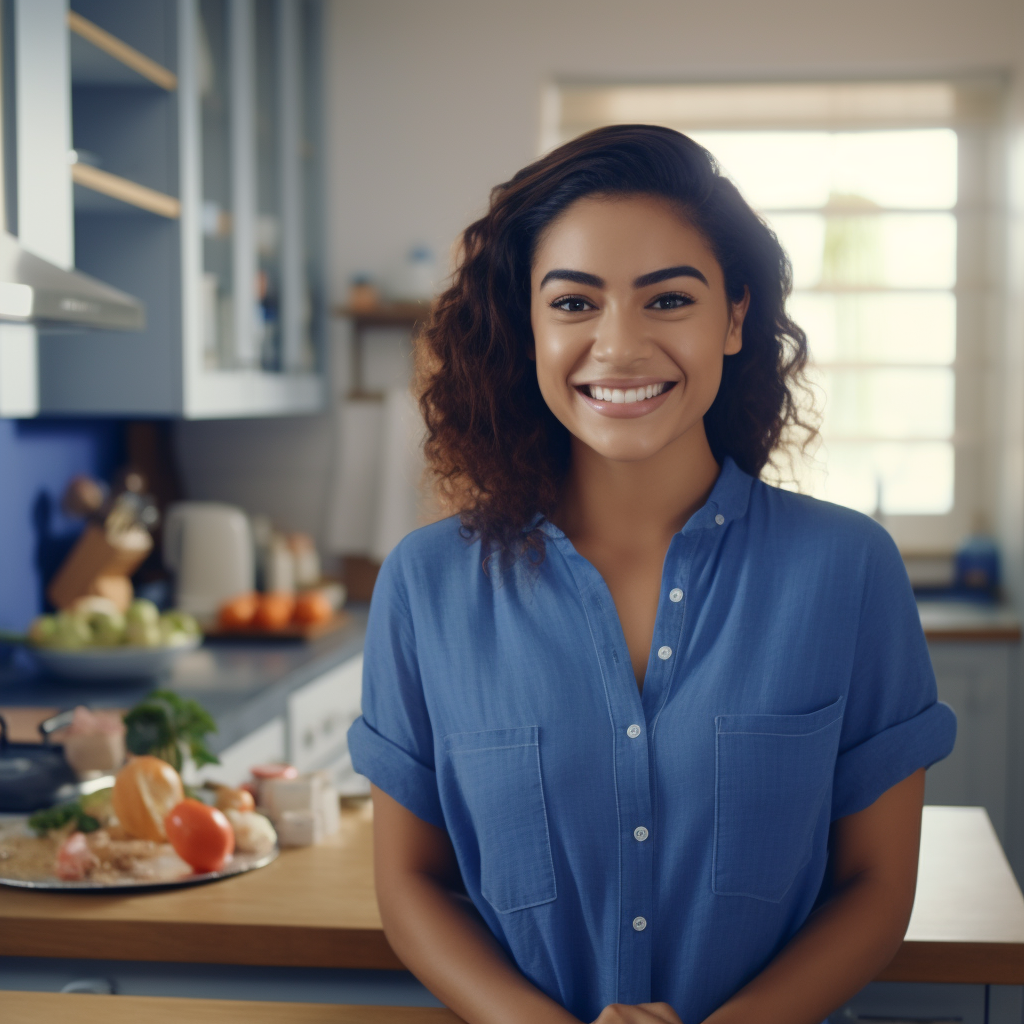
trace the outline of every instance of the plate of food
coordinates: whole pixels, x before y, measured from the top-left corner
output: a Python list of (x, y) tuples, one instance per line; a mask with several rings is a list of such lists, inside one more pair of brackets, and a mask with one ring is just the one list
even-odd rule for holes
[(134, 600), (123, 615), (110, 599), (102, 597), (80, 598), (70, 609), (51, 616), (40, 616), (33, 622), (28, 635), (28, 648), (42, 668), (53, 675), (72, 680), (133, 680), (156, 677), (166, 672), (179, 657), (199, 646), (203, 638), (195, 619), (186, 613), (173, 610), (161, 614), (154, 603), (144, 599)]
[(267, 818), (255, 811), (248, 791), (221, 786), (213, 788), (214, 804), (186, 797), (178, 772), (161, 758), (147, 755), (131, 759), (115, 778), (113, 786), (26, 817), (10, 818), (0, 824), (0, 884), (28, 889), (105, 892), (174, 887), (211, 882), (261, 868), (275, 860), (279, 852), (275, 830)]

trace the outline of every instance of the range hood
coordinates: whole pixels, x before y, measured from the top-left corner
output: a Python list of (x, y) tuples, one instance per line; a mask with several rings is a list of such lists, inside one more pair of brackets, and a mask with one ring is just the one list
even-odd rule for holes
[(80, 272), (65, 270), (23, 249), (16, 238), (0, 229), (0, 320), (67, 328), (86, 328), (136, 331), (145, 329), (145, 309), (143, 303), (133, 297)]

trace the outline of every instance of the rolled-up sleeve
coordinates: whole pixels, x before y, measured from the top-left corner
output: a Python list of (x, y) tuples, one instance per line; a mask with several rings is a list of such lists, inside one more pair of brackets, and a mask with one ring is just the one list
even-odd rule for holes
[(866, 555), (867, 563), (852, 673), (833, 785), (832, 820), (851, 814), (870, 806), (884, 792), (919, 769), (940, 761), (952, 751), (956, 734), (956, 719), (951, 707), (938, 701), (935, 678), (914, 597), (901, 556), (886, 532), (875, 527)]
[(433, 736), (418, 666), (415, 637), (401, 570), (401, 544), (384, 562), (374, 589), (365, 641), (361, 715), (347, 733), (354, 769), (425, 822), (445, 828), (436, 779)]

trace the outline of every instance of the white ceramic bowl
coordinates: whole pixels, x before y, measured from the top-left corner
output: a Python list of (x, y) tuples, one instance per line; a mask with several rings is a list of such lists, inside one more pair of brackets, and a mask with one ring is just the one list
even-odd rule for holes
[(195, 638), (186, 644), (158, 647), (87, 648), (79, 650), (62, 650), (32, 647), (28, 648), (42, 668), (50, 674), (69, 680), (98, 681), (134, 680), (157, 677), (167, 671), (178, 657), (198, 648), (202, 638)]

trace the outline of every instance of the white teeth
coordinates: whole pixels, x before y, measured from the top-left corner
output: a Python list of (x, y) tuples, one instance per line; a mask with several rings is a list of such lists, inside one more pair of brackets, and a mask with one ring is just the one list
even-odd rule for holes
[(630, 404), (656, 397), (664, 392), (666, 388), (666, 382), (627, 389), (610, 388), (598, 385), (586, 385), (587, 392), (591, 398), (600, 401), (610, 402), (616, 404)]

